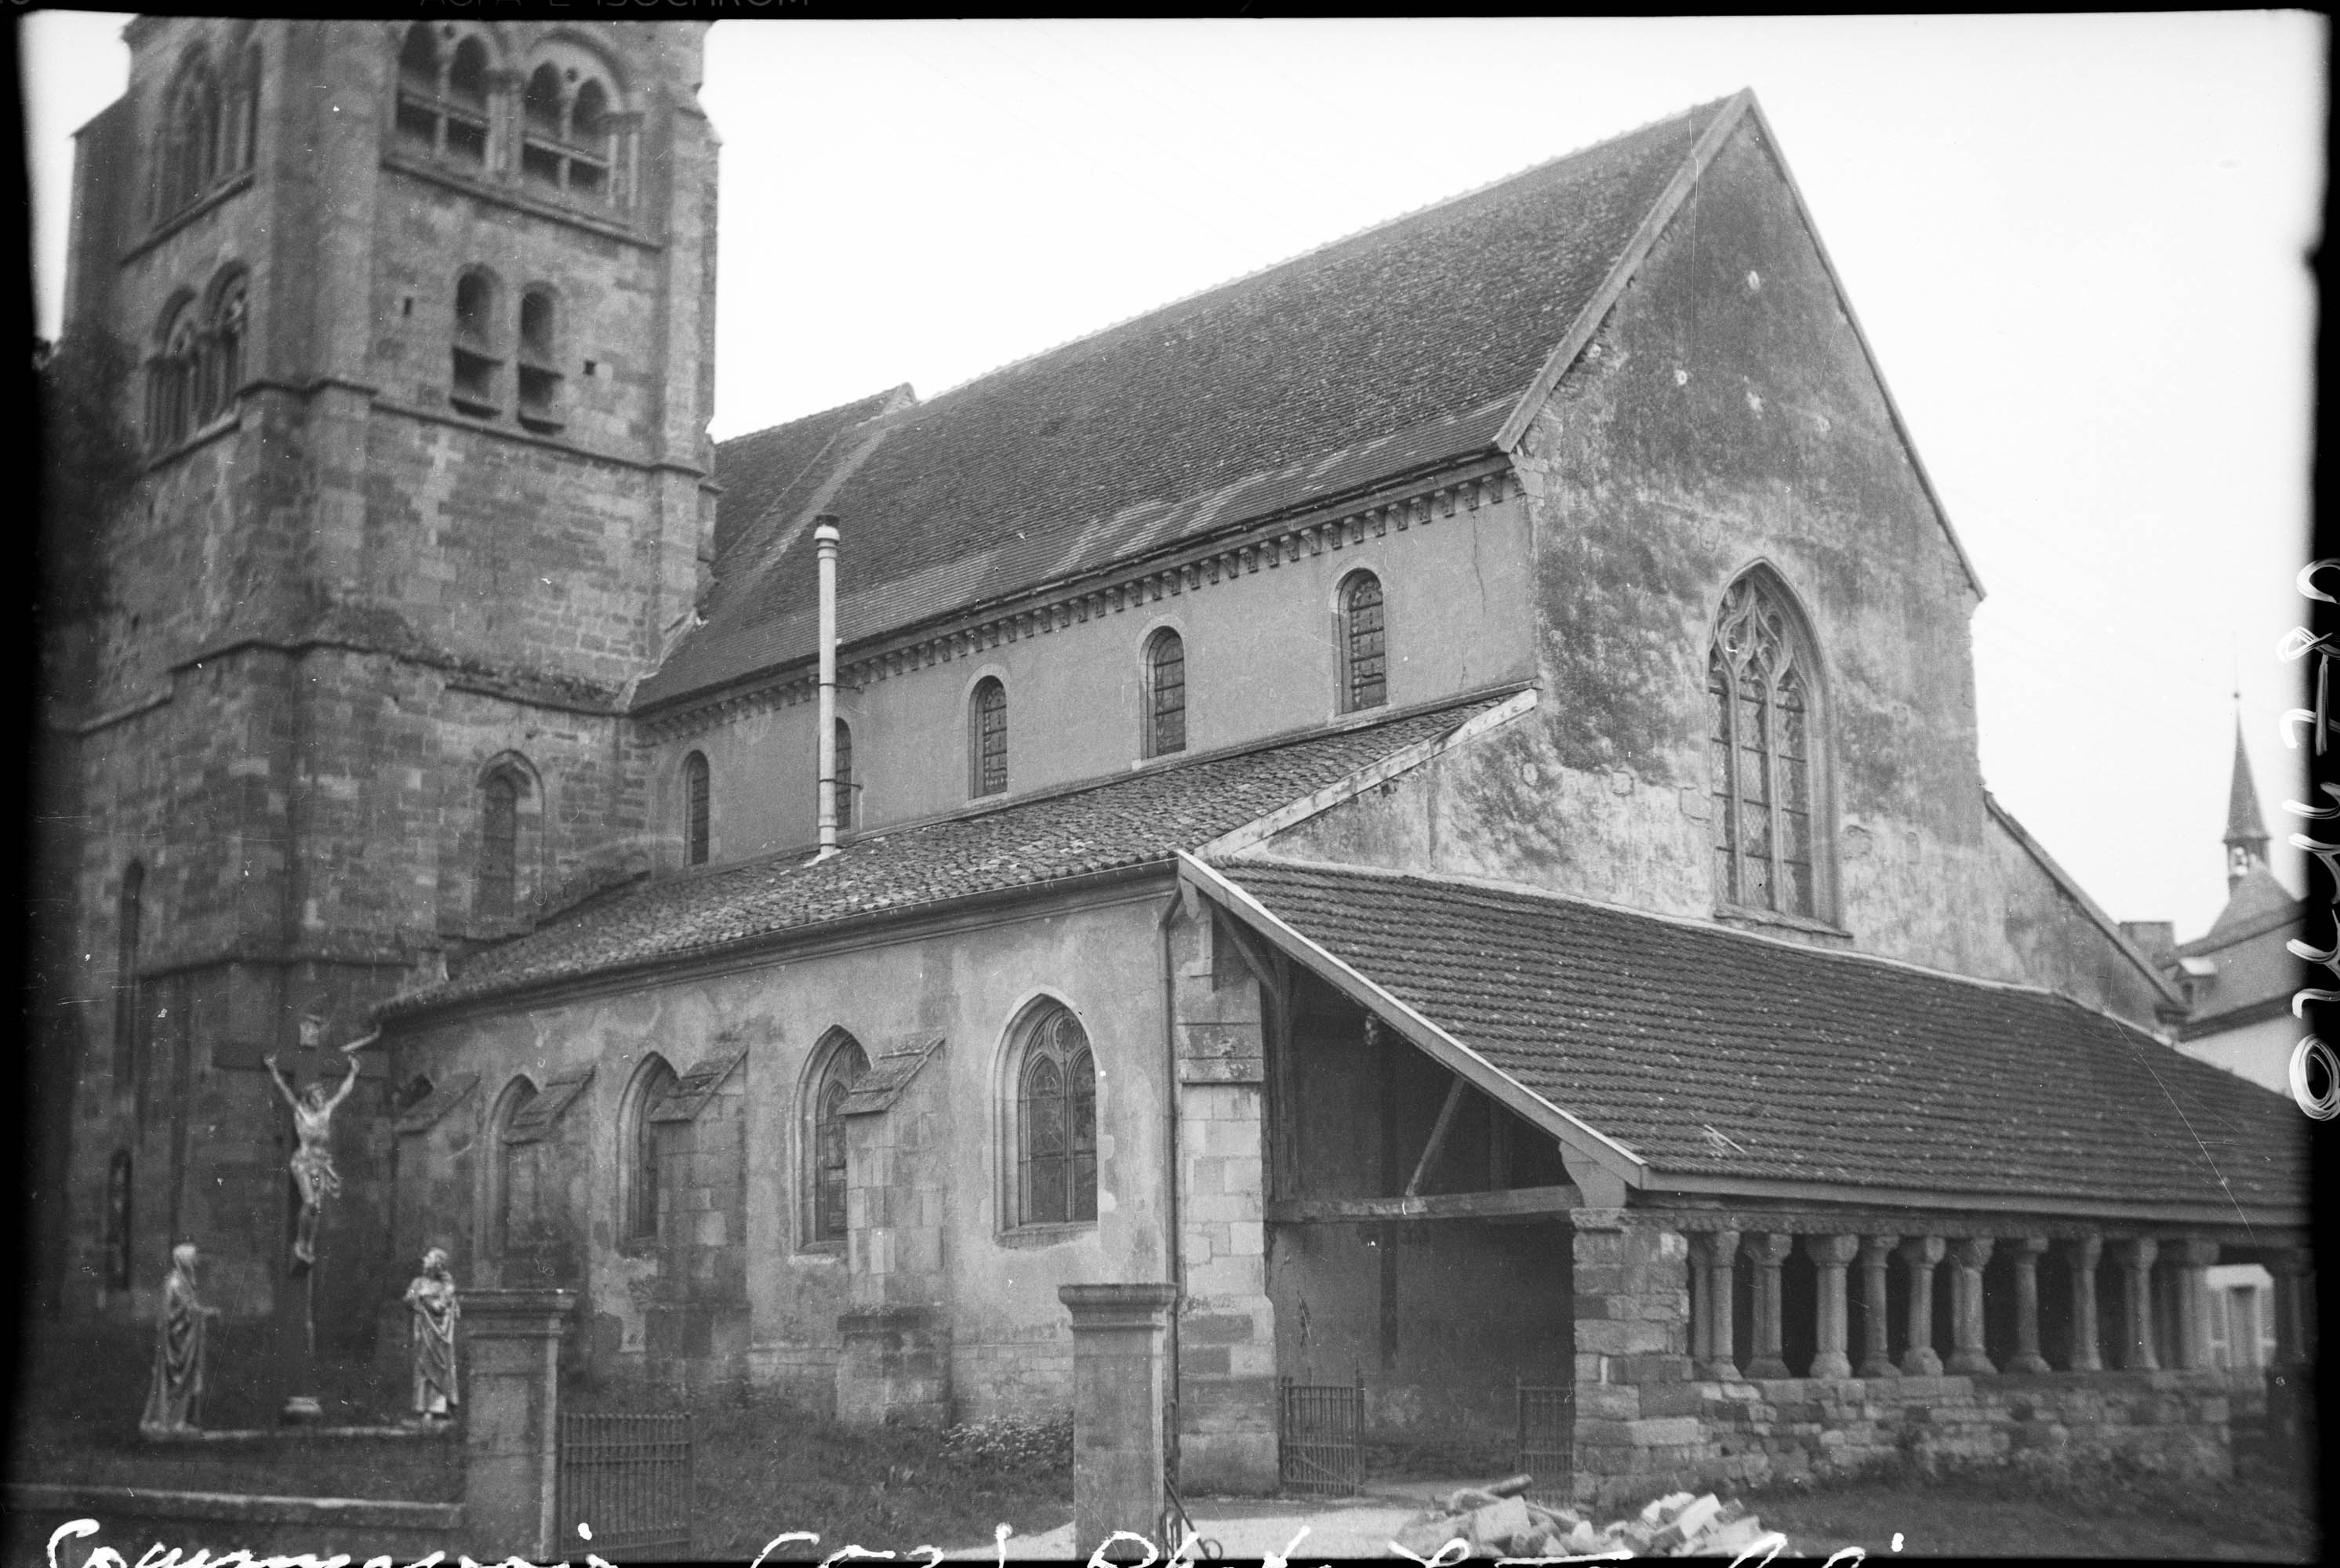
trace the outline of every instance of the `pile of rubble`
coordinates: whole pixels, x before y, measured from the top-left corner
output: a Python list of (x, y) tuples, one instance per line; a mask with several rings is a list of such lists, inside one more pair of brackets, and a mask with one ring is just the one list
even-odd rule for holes
[(1409, 1520), (1395, 1542), (1424, 1561), (1454, 1539), (1467, 1542), (1472, 1556), (1553, 1557), (1591, 1555), (1739, 1556), (1767, 1538), (1760, 1521), (1739, 1504), (1680, 1491), (1651, 1502), (1636, 1516), (1597, 1525), (1572, 1510), (1546, 1508), (1522, 1496), (1532, 1481), (1522, 1474), (1483, 1488), (1462, 1488), (1447, 1495), (1439, 1505)]

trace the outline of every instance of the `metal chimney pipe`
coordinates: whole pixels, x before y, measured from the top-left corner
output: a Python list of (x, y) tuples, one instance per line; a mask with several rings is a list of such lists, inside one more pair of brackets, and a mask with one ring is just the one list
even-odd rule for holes
[(818, 514), (814, 534), (818, 559), (818, 651), (817, 851), (816, 862), (838, 853), (838, 829), (835, 794), (836, 754), (837, 611), (836, 576), (839, 532), (834, 514)]

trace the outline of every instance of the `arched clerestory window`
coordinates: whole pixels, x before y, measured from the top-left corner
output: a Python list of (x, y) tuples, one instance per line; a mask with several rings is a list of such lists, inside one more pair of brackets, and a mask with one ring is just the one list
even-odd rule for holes
[(843, 1242), (848, 1235), (848, 1173), (845, 1100), (869, 1067), (866, 1051), (851, 1035), (840, 1029), (832, 1031), (817, 1053), (817, 1066), (808, 1100), (805, 1147), (808, 1152), (806, 1237), (814, 1244)]
[(652, 1052), (638, 1070), (623, 1104), (620, 1195), (625, 1238), (636, 1248), (653, 1247), (660, 1240), (665, 1167), (660, 1124), (655, 1118), (679, 1088), (676, 1073), (661, 1055)]
[(1147, 640), (1145, 652), (1145, 755), (1151, 757), (1182, 752), (1186, 746), (1186, 685), (1183, 639), (1175, 629), (1162, 627)]
[(1010, 1196), (1014, 1225), (1027, 1226), (1095, 1221), (1097, 1212), (1096, 1074), (1090, 1043), (1078, 1020), (1059, 1003), (1045, 1003), (1027, 1019), (1017, 1038), (1008, 1073), (1013, 1097), (1007, 1119), (1013, 1130), (1014, 1179)]
[(833, 812), (836, 826), (840, 833), (851, 830), (855, 824), (854, 799), (855, 783), (852, 732), (847, 721), (840, 716), (834, 722)]
[(1383, 586), (1374, 573), (1361, 570), (1351, 574), (1341, 585), (1338, 599), (1338, 646), (1341, 663), (1341, 708), (1345, 713), (1383, 705), (1387, 700), (1387, 652), (1385, 634), (1385, 607)]
[(1007, 787), (1008, 745), (1006, 696), (1001, 680), (987, 676), (976, 685), (969, 700), (969, 794), (977, 798), (1005, 793)]
[(549, 286), (535, 285), (522, 291), (519, 316), (518, 390), (518, 415), (523, 426), (545, 434), (559, 429), (562, 422), (560, 406), (562, 374), (560, 369), (557, 297)]
[(703, 753), (695, 750), (686, 756), (683, 766), (683, 833), (686, 864), (704, 864), (709, 859), (711, 790), (709, 764)]
[(1724, 595), (1710, 646), (1708, 670), (1711, 835), (1716, 897), (1724, 905), (1817, 919), (1821, 912), (1824, 836), (1818, 831), (1815, 781), (1817, 662), (1801, 621), (1784, 591), (1765, 571), (1742, 576)]

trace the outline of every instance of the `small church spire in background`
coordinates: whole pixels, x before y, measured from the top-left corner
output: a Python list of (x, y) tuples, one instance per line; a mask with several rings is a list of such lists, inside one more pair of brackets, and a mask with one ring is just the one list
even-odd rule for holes
[(2245, 745), (2240, 716), (2237, 710), (2235, 731), (2235, 751), (2227, 824), (2224, 840), (2227, 853), (2227, 870), (2230, 895), (2255, 865), (2266, 866), (2269, 838)]

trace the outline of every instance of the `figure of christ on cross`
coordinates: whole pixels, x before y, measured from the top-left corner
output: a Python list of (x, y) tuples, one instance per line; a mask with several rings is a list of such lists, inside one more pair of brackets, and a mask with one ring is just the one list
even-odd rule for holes
[(273, 1053), (264, 1059), (272, 1078), (292, 1111), (298, 1143), (289, 1166), (300, 1195), (301, 1208), (292, 1247), (294, 1274), (304, 1271), (314, 1263), (318, 1218), (325, 1198), (340, 1195), (342, 1186), (331, 1160), (331, 1122), (333, 1112), (351, 1093), (361, 1070), (352, 1046), (342, 1048), (348, 1054), (348, 1071), (338, 1088), (329, 1094), (322, 1080), (314, 1080), (297, 1094)]

